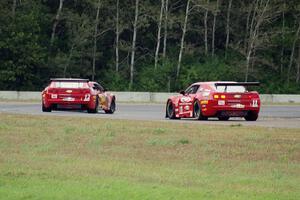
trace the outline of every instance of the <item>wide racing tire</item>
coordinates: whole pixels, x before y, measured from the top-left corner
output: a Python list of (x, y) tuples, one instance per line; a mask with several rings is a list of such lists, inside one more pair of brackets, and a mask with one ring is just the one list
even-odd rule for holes
[(198, 100), (196, 100), (193, 105), (193, 116), (198, 120), (207, 120), (208, 118), (202, 115), (201, 108), (201, 106)]
[(98, 113), (98, 108), (99, 102), (98, 95), (97, 97), (95, 105), (95, 108), (88, 108), (87, 111), (89, 113)]
[(42, 112), (51, 112), (52, 110), (50, 106), (49, 108), (45, 107), (45, 106), (42, 102)]
[(256, 121), (258, 118), (258, 113), (250, 111), (249, 111), (245, 117), (244, 117), (246, 121)]
[(105, 110), (105, 113), (109, 114), (113, 114), (115, 112), (116, 108), (116, 104), (114, 99), (113, 99), (110, 106), (109, 110)]
[(230, 117), (226, 116), (220, 116), (217, 118), (221, 121), (228, 121)]
[(175, 107), (172, 102), (173, 101), (169, 100), (166, 105), (166, 117), (170, 119), (181, 119), (177, 117), (176, 118)]

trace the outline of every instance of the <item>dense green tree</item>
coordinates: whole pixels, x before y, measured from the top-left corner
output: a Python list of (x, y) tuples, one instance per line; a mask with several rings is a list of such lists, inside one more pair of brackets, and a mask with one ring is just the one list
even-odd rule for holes
[(94, 79), (103, 83), (112, 90), (167, 91), (176, 91), (195, 81), (210, 80), (262, 81), (261, 92), (274, 93), (300, 93), (300, 2), (296, 0), (180, 0), (145, 0), (141, 1), (133, 0), (87, 0), (83, 1), (69, 0), (42, 0), (38, 1), (30, 0), (1, 0), (0, 5), (0, 90), (41, 90), (51, 77), (77, 77)]

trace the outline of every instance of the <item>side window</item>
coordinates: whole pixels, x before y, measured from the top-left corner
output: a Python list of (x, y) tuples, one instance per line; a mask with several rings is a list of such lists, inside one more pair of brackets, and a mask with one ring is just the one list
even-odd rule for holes
[(95, 85), (97, 89), (98, 90), (102, 92), (104, 91), (104, 88), (99, 84), (95, 84)]
[(199, 85), (194, 85), (190, 87), (184, 92), (187, 94), (196, 94), (197, 91), (199, 87)]
[(93, 88), (96, 90), (100, 90), (98, 85), (97, 84), (93, 84)]
[(102, 91), (103, 93), (104, 89), (100, 84), (99, 84), (100, 91)]

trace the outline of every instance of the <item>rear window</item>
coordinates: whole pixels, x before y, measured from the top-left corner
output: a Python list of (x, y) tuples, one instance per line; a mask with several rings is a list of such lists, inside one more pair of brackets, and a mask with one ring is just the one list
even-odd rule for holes
[(85, 82), (72, 82), (60, 81), (56, 81), (51, 83), (52, 87), (57, 88), (88, 88), (88, 84)]
[(246, 88), (243, 86), (217, 86), (216, 89), (217, 92), (227, 92), (231, 93), (232, 91), (232, 93), (236, 92), (238, 93), (242, 93), (246, 92)]

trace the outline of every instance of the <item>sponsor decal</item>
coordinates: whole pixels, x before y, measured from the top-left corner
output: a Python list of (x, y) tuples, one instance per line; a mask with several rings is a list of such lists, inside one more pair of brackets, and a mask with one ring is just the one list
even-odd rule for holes
[(210, 92), (208, 91), (204, 91), (202, 94), (203, 97), (206, 97), (210, 95)]
[(179, 113), (182, 113), (183, 111), (183, 107), (181, 105), (179, 108)]
[(72, 97), (67, 97), (62, 100), (64, 101), (74, 101), (76, 99)]
[(225, 105), (225, 100), (219, 100), (218, 103), (218, 105), (222, 106)]
[(241, 104), (235, 104), (230, 106), (233, 108), (245, 108), (245, 105)]
[(106, 104), (106, 97), (103, 95), (99, 95), (100, 104), (102, 105)]
[(180, 106), (191, 105), (193, 104), (190, 102), (188, 103), (179, 103)]
[(191, 98), (187, 96), (183, 96), (185, 97), (181, 97), (180, 101), (181, 99), (181, 102), (185, 103), (186, 102), (190, 102), (191, 100)]

